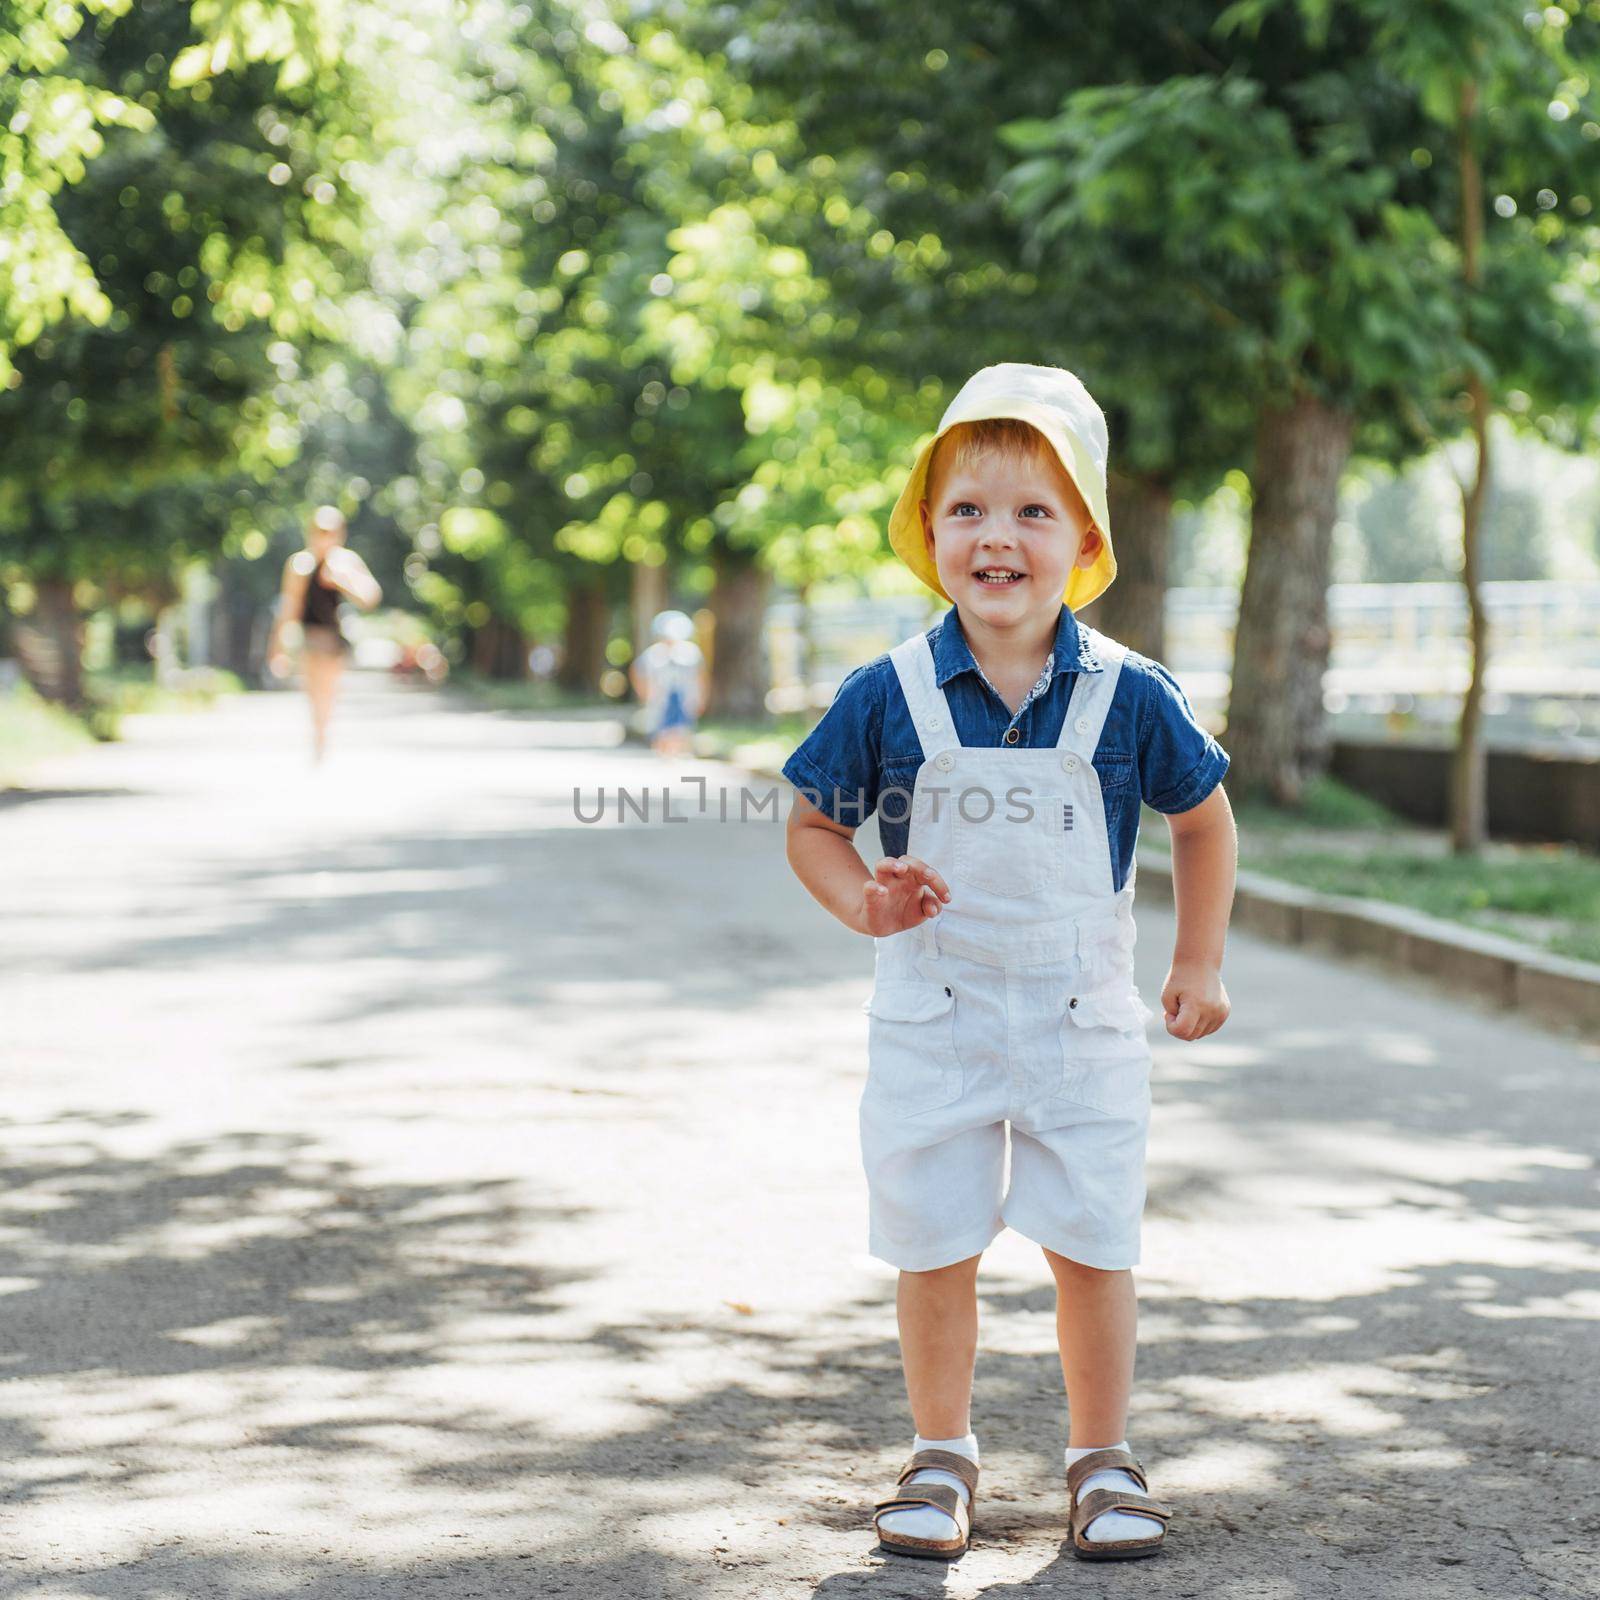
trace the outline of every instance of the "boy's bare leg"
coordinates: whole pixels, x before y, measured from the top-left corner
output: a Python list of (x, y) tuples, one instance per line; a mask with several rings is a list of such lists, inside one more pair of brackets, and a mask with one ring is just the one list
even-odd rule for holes
[[(1044, 1249), (1056, 1282), (1058, 1346), (1070, 1413), (1069, 1454), (1124, 1443), (1136, 1352), (1137, 1300), (1131, 1271), (1093, 1269)], [(1094, 1518), (1084, 1534), (1092, 1543), (1149, 1538), (1162, 1527), (1156, 1520), (1126, 1511), (1107, 1511)], [(1101, 1487), (1141, 1492), (1136, 1480), (1121, 1471), (1090, 1474), (1081, 1487), (1080, 1495)]]
[(980, 1255), (931, 1272), (900, 1272), (897, 1294), (898, 1324), (907, 1392), (916, 1431), (926, 1438), (955, 1438), (968, 1432), (978, 1328), (976, 1281)]
[(1135, 1358), (1137, 1319), (1136, 1295), (1131, 1270), (1109, 1271), (1088, 1267), (1045, 1249), (1044, 1253), (1056, 1280), (1058, 1346), (1070, 1413), (1070, 1447), (1102, 1446), (1123, 1440), (1125, 1433)]
[[(946, 1448), (977, 1462), (976, 1441), (970, 1430), (970, 1408), (978, 1329), (976, 1278), (980, 1256), (931, 1271), (899, 1273), (897, 1306), (903, 1369), (917, 1437), (913, 1446)], [(925, 1506), (882, 1514), (878, 1524), (883, 1534), (912, 1539), (946, 1540), (959, 1537), (958, 1524), (940, 1508)], [(935, 1467), (916, 1473), (906, 1487), (919, 1482), (942, 1483), (966, 1493), (959, 1476)]]

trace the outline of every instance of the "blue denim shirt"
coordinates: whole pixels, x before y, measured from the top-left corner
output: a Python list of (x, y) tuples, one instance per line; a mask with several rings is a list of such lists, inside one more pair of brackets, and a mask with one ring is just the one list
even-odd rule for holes
[[(1196, 807), (1224, 777), (1230, 757), (1197, 721), (1186, 695), (1165, 666), (1129, 649), (1092, 763), (1101, 785), (1117, 889), (1125, 884), (1136, 844), (1141, 800), (1159, 812), (1179, 813)], [(894, 665), (886, 652), (852, 671), (841, 684), (828, 711), (782, 767), (783, 776), (834, 821), (858, 827), (876, 810), (880, 793), (896, 789), (909, 797), (924, 756)], [(928, 633), (938, 684), (947, 697), (962, 746), (1003, 746), (1008, 729), (1018, 730), (1012, 748), (1051, 748), (1057, 745), (1077, 672), (1106, 670), (1093, 656), (1073, 611), (1063, 603), (1053, 653), (1014, 716), (979, 667), (964, 636), (955, 605)], [(896, 796), (892, 810), (879, 811), (879, 835), (884, 855), (905, 855), (909, 836), (910, 801)]]

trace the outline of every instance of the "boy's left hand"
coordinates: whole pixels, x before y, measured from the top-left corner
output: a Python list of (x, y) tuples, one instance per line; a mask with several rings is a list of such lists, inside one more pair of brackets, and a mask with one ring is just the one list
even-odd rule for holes
[(1203, 963), (1174, 964), (1170, 969), (1161, 994), (1167, 1032), (1177, 1038), (1193, 1041), (1221, 1028), (1230, 1013), (1231, 1006), (1218, 969)]

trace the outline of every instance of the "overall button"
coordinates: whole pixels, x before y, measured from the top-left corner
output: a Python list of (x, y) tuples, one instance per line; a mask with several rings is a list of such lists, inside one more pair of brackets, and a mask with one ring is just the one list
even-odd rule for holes
[(942, 730), (944, 725), (942, 717), (934, 715), (929, 718), (929, 727), (935, 730)]
[(1015, 745), (1020, 737), (1018, 730), (1014, 728), (1008, 728), (1003, 735), (1003, 742), (1007, 745)]
[(1087, 717), (1079, 717), (1074, 724), (1077, 732), (1086, 733), (1091, 723)]
[(1062, 757), (1060, 764), (1063, 770), (1069, 773), (1075, 772), (1078, 768), (1079, 758), (1074, 754), (1068, 754)]
[(937, 756), (934, 761), (934, 765), (938, 770), (946, 772), (951, 770), (955, 761), (953, 754), (945, 752)]

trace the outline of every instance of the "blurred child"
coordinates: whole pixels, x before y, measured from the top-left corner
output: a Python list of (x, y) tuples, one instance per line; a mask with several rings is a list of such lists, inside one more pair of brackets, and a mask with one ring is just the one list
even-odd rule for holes
[(667, 610), (657, 614), (652, 623), (653, 643), (640, 653), (630, 667), (630, 680), (644, 707), (646, 724), (654, 750), (661, 755), (687, 754), (691, 751), (693, 731), (708, 694), (703, 653), (694, 641), (694, 622), (683, 611)]

